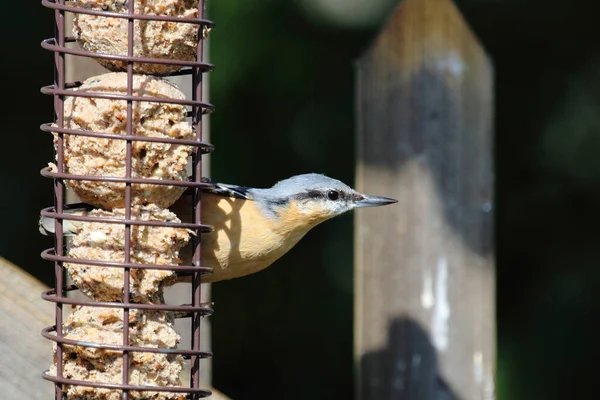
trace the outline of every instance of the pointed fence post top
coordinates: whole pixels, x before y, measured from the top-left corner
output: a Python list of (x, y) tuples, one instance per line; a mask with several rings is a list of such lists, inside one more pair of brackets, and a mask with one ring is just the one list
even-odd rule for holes
[(468, 25), (463, 16), (452, 0), (403, 0), (393, 11), (373, 41), (357, 61), (358, 68), (364, 63), (382, 58), (411, 70), (420, 67), (424, 64), (437, 64), (441, 68), (445, 68), (450, 75), (459, 75), (465, 71), (464, 66), (475, 58), (483, 58), (492, 68), (483, 46)]

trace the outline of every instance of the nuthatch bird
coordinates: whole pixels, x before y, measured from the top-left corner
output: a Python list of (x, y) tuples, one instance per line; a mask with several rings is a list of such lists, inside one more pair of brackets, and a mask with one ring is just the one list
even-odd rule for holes
[[(211, 188), (203, 189), (201, 201), (202, 223), (213, 226), (215, 231), (201, 235), (201, 266), (213, 268), (214, 273), (202, 276), (202, 282), (215, 282), (245, 276), (265, 269), (291, 249), (311, 229), (322, 222), (360, 207), (381, 206), (396, 203), (395, 199), (359, 193), (342, 182), (320, 174), (311, 173), (296, 176), (280, 181), (271, 188), (263, 189), (224, 184), (213, 183)], [(40, 221), (40, 231), (44, 234), (54, 233), (54, 220), (43, 217)], [(81, 224), (77, 221), (65, 221), (63, 227), (66, 235), (76, 234)]]

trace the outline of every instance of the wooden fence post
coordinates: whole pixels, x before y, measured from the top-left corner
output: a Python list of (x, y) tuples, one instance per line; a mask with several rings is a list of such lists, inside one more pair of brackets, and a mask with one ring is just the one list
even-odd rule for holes
[(358, 158), (356, 185), (361, 192), (398, 198), (399, 203), (382, 209), (361, 210), (355, 214), (355, 358), (357, 370), (357, 398), (361, 400), (409, 399), (413, 400), (466, 399), (491, 399), (495, 397), (495, 270), (493, 248), (493, 133), (493, 69), (489, 58), (451, 0), (404, 0), (357, 64)]

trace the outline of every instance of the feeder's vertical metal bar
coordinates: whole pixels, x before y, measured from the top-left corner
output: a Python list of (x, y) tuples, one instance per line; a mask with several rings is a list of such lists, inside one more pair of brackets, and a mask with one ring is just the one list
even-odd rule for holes
[[(134, 1), (128, 1), (128, 11), (130, 15), (128, 19), (128, 46), (127, 53), (128, 57), (133, 57), (134, 41), (134, 19), (131, 18), (134, 12)], [(131, 249), (131, 224), (125, 224), (124, 237), (124, 262), (129, 264)], [(129, 346), (129, 319), (130, 309), (126, 305), (123, 310), (123, 346)], [(124, 281), (123, 302), (127, 305), (130, 301), (130, 267), (124, 267)], [(132, 178), (132, 140), (126, 140), (126, 178)], [(131, 183), (127, 182), (125, 186), (125, 220), (131, 220), (131, 194), (132, 190)], [(133, 104), (132, 100), (127, 100), (127, 118), (126, 129), (127, 135), (133, 135)], [(123, 350), (123, 385), (128, 385), (129, 382), (128, 377), (130, 365), (130, 355), (128, 350)], [(127, 61), (127, 95), (132, 97), (133, 91), (133, 61)], [(122, 397), (125, 400), (129, 400), (129, 390), (123, 390)]]
[[(194, 101), (202, 101), (202, 68), (195, 66), (192, 72), (192, 86), (193, 90), (192, 97)], [(197, 311), (193, 313), (192, 324), (192, 350), (200, 350), (200, 333), (201, 313)], [(192, 154), (193, 175), (192, 177), (195, 183), (200, 183), (202, 179), (202, 165), (201, 150), (198, 146)], [(197, 141), (202, 141), (202, 117), (203, 107), (194, 105), (192, 108), (192, 125), (195, 129)], [(200, 388), (200, 357), (195, 355), (191, 357), (191, 387), (195, 389)], [(192, 282), (193, 297), (192, 302), (195, 307), (201, 305), (201, 276), (200, 272), (194, 272)], [(193, 205), (194, 209), (194, 224), (201, 224), (201, 188), (195, 188)], [(193, 260), (193, 265), (197, 267), (201, 267), (201, 232), (193, 240), (194, 251)], [(196, 60), (200, 62), (203, 58), (203, 37), (204, 27), (201, 23), (198, 27), (198, 40)], [(198, 18), (203, 20), (204, 12), (204, 0), (198, 0)], [(201, 396), (194, 394), (192, 399), (197, 399)]]
[[(65, 54), (60, 52), (55, 52), (54, 85), (57, 90), (64, 90), (65, 84)], [(62, 49), (65, 45), (65, 11), (55, 10), (55, 38), (57, 45)], [(63, 214), (64, 196), (64, 181), (60, 178), (54, 179), (55, 201), (55, 211), (59, 214)], [(58, 256), (63, 256), (64, 237), (63, 236), (63, 220), (59, 218), (55, 218), (55, 251)], [(55, 275), (56, 295), (59, 299), (64, 297), (63, 266), (63, 262), (57, 261), (55, 264)], [(64, 97), (59, 95), (54, 95), (54, 102), (57, 124), (59, 128), (64, 128)], [(58, 132), (57, 139), (57, 167), (58, 173), (63, 173), (64, 156), (63, 149), (63, 144), (64, 134)], [(55, 304), (55, 316), (56, 334), (59, 338), (63, 337), (62, 327), (63, 315), (62, 303), (58, 300)], [(61, 343), (57, 343), (56, 353), (57, 367), (57, 379), (63, 379), (63, 351)], [(58, 400), (62, 399), (62, 383), (55, 383), (55, 399)], [(58, 4), (64, 5), (65, 0), (58, 0)]]

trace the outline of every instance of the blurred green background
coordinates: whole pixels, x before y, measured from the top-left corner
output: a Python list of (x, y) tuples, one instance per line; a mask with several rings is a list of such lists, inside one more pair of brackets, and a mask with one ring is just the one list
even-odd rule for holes
[[(580, 399), (594, 387), (596, 357), (600, 356), (591, 324), (599, 316), (600, 250), (600, 45), (599, 3), (592, 0), (464, 0), (456, 2), (496, 63), (496, 112), (498, 304), (498, 399)], [(211, 0), (208, 15), (219, 25), (211, 34), (211, 61), (218, 67), (210, 76), (211, 101), (218, 109), (211, 119), (212, 140), (217, 149), (212, 158), (213, 180), (264, 187), (296, 173), (322, 172), (352, 184), (354, 167), (354, 61), (363, 51), (396, 3), (391, 0)], [(262, 274), (213, 286), (216, 313), (213, 317), (214, 385), (235, 399), (351, 399), (353, 394), (352, 359), (352, 217), (348, 215), (316, 228), (290, 254)], [(52, 56), (38, 45), (42, 39), (53, 35), (53, 13), (36, 2), (10, 2), (3, 4), (2, 90), (8, 100), (2, 104), (1, 210), (5, 218), (0, 240), (0, 255), (30, 271), (46, 283), (53, 284), (52, 265), (42, 261), (38, 254), (53, 242), (37, 233), (38, 210), (53, 204), (52, 184), (38, 173), (53, 156), (50, 136), (39, 131), (39, 124), (52, 120), (52, 100), (38, 91), (53, 81)]]

